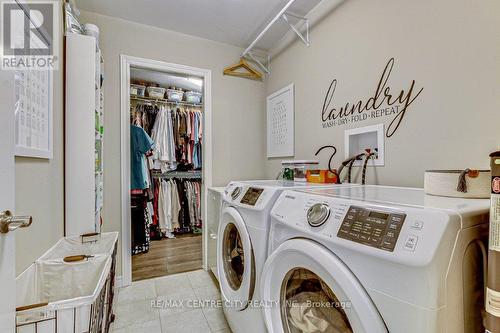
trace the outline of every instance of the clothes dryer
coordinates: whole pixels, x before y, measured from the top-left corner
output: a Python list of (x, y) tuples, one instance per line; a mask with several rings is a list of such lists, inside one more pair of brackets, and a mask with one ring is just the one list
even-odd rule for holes
[(297, 182), (272, 181), (245, 181), (231, 182), (226, 188), (222, 196), (222, 208), (218, 233), (217, 258), (218, 273), (224, 310), (228, 322), (234, 333), (255, 332), (266, 332), (265, 326), (262, 315), (262, 304), (260, 300), (259, 289), (260, 275), (266, 259), (268, 250), (268, 238), (270, 222), (270, 211), (281, 192), (288, 189), (329, 188), (333, 186), (349, 186), (330, 184), (326, 185)]
[(277, 302), (277, 306), (266, 307), (263, 312), (268, 330), (272, 333), (291, 332), (337, 332), (375, 333), (390, 332), (421, 333), (456, 333), (483, 332), (481, 313), (484, 296), (485, 243), (487, 239), (489, 200), (447, 198), (426, 195), (422, 189), (376, 186), (361, 186), (299, 191), (284, 191), (271, 211), (270, 254), (266, 261), (260, 283), (261, 299), (270, 304)]

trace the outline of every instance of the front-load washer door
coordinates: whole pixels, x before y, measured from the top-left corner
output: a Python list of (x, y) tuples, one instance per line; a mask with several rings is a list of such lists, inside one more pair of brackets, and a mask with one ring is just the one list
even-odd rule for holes
[(255, 272), (253, 252), (249, 235), (243, 220), (241, 216), (235, 208), (231, 207), (226, 207), (221, 214), (218, 237), (217, 256), (217, 263), (219, 279), (222, 293), (224, 300), (230, 302), (229, 305), (233, 310), (243, 310), (248, 306), (253, 296), (255, 281)]
[(266, 324), (270, 333), (320, 333), (388, 333), (387, 328), (371, 299), (357, 279), (345, 264), (334, 254), (323, 246), (311, 240), (299, 239), (291, 239), (280, 245), (267, 260), (262, 275), (260, 288)]

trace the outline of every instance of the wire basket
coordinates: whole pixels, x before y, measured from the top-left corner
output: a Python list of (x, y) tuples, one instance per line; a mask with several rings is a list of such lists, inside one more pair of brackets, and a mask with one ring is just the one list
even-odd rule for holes
[(59, 332), (70, 333), (96, 333), (107, 332), (109, 307), (106, 308), (107, 298), (109, 294), (112, 260), (110, 256), (97, 256), (80, 262), (66, 263), (62, 260), (38, 261), (33, 264), (17, 278), (17, 300), (16, 327), (17, 333), (35, 332), (40, 333), (55, 333)]
[[(117, 244), (118, 232), (97, 234), (93, 237), (67, 237), (60, 240), (39, 259), (17, 278), (18, 300), (17, 299), (16, 333), (22, 333), (34, 332), (39, 333), (107, 333), (111, 324), (114, 320), (113, 307), (116, 267)], [(82, 255), (87, 259), (82, 261), (68, 263), (63, 259), (76, 255)]]

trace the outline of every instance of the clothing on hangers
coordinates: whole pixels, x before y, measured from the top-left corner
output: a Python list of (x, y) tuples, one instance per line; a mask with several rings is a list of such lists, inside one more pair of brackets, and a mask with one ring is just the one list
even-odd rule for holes
[(143, 128), (148, 135), (152, 136), (152, 130), (157, 114), (159, 110), (158, 106), (154, 105), (147, 104), (141, 103), (136, 103), (135, 107), (131, 106), (131, 123), (139, 127)]
[(183, 233), (197, 231), (202, 228), (201, 207), (201, 180), (163, 179), (159, 179), (155, 184), (155, 193), (159, 193), (157, 203), (154, 208), (157, 209), (159, 221), (159, 227), (163, 235), (168, 237), (175, 233)]
[(150, 234), (149, 234), (151, 222), (151, 215), (148, 208), (147, 202), (147, 198), (143, 195), (136, 196), (132, 196), (131, 205), (131, 240), (132, 246), (131, 250), (133, 255), (144, 253), (149, 251), (150, 241)]
[(177, 166), (177, 161), (175, 155), (174, 126), (172, 117), (173, 117), (171, 110), (161, 106), (157, 114), (152, 131), (152, 138), (155, 143), (155, 148), (153, 151), (153, 168), (166, 172), (170, 170), (176, 170)]
[[(151, 156), (147, 158), (148, 170), (159, 170), (163, 174), (173, 170), (186, 171), (202, 168), (202, 129), (203, 115), (200, 109), (195, 107), (156, 105), (138, 103), (131, 110), (131, 121), (135, 127), (139, 128), (147, 134), (151, 134), (151, 139), (154, 143)], [(139, 221), (136, 227), (145, 225), (139, 217), (149, 215), (145, 219), (151, 221), (148, 226), (147, 232), (150, 238), (159, 239), (166, 237), (173, 238), (175, 233), (200, 232), (202, 227), (201, 202), (201, 180), (172, 178), (168, 179), (154, 177), (149, 182), (146, 178), (146, 184), (151, 184), (152, 202), (145, 210), (149, 210), (149, 214), (134, 213), (134, 219)], [(134, 252), (138, 253), (149, 247), (144, 245), (134, 246)]]
[(149, 134), (155, 143), (155, 148), (152, 158), (152, 168), (164, 172), (180, 169), (181, 170), (202, 169), (201, 153), (202, 149), (202, 126), (203, 119), (201, 110), (195, 107), (187, 107), (181, 106), (169, 107), (165, 105), (149, 105), (144, 103), (137, 103), (131, 110), (131, 120), (133, 124), (144, 129), (145, 132)]
[(140, 190), (148, 188), (150, 184), (148, 174), (149, 174), (149, 170), (147, 166), (145, 154), (153, 148), (154, 144), (153, 140), (149, 136), (142, 128), (134, 125), (130, 125), (130, 138), (131, 160), (131, 190), (138, 189)]

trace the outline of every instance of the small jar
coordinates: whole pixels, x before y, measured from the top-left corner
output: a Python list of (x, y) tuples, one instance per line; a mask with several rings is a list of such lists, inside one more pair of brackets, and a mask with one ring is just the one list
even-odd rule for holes
[(301, 182), (307, 182), (307, 171), (313, 169), (317, 169), (320, 161), (314, 160), (286, 160), (282, 162), (282, 172), (284, 180), (291, 180)]

